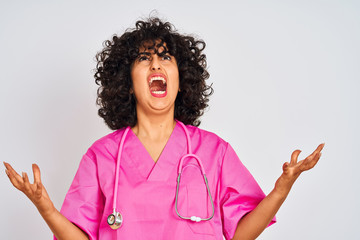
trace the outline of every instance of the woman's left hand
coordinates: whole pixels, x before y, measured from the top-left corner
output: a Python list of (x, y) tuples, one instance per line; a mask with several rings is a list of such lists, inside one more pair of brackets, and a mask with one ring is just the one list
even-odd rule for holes
[(293, 184), (302, 172), (312, 169), (317, 163), (319, 160), (321, 156), (321, 152), (325, 144), (323, 143), (318, 146), (314, 152), (304, 159), (299, 161), (298, 162), (298, 157), (301, 151), (300, 150), (296, 150), (292, 153), (291, 157), (291, 161), (289, 162), (284, 163), (283, 168), (283, 172), (279, 179), (277, 181), (275, 185), (275, 189), (287, 195), (287, 194), (290, 190)]
[(320, 144), (315, 151), (306, 158), (298, 162), (298, 157), (301, 151), (296, 149), (292, 154), (290, 162), (283, 163), (283, 172), (276, 182), (274, 190), (269, 193), (257, 206), (256, 208), (242, 218), (239, 222), (233, 239), (256, 239), (260, 234), (269, 224), (285, 200), (293, 184), (302, 172), (306, 171), (314, 167), (319, 160), (324, 144)]

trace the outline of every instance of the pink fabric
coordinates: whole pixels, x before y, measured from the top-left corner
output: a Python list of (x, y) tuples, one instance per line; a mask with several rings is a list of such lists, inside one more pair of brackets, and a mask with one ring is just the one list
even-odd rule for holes
[[(256, 207), (265, 196), (253, 177), (240, 161), (236, 154), (230, 145), (214, 134), (192, 126), (187, 126), (192, 143), (193, 152), (201, 158), (207, 175), (211, 192), (215, 206), (215, 216), (209, 221), (198, 223), (180, 219), (175, 212), (175, 201), (176, 183), (179, 160), (187, 152), (185, 132), (178, 123), (156, 164), (131, 129), (126, 137), (120, 169), (117, 202), (117, 210), (122, 213), (124, 221), (122, 227), (117, 230), (112, 230), (107, 223), (107, 217), (112, 211), (112, 207), (116, 160), (120, 139), (125, 129), (118, 130), (96, 141), (89, 149), (82, 159), (74, 180), (66, 196), (61, 213), (87, 233), (91, 239), (167, 239), (208, 240), (215, 239), (222, 240), (224, 235), (226, 239), (231, 239), (234, 234), (238, 221), (247, 213)], [(205, 185), (196, 160), (188, 159), (184, 164), (180, 187), (178, 209), (183, 216), (199, 216), (205, 218), (211, 215), (212, 210)]]

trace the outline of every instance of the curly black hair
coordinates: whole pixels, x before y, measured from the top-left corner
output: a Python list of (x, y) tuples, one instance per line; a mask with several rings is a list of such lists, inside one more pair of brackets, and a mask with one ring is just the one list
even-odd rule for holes
[(131, 29), (127, 29), (124, 34), (120, 36), (114, 35), (111, 40), (107, 40), (103, 43), (104, 49), (96, 55), (97, 64), (95, 76), (95, 83), (100, 86), (97, 91), (97, 103), (100, 107), (98, 111), (99, 116), (103, 118), (110, 129), (115, 130), (128, 126), (132, 127), (136, 125), (137, 121), (136, 108), (136, 100), (130, 89), (132, 89), (131, 70), (132, 65), (139, 55), (139, 49), (145, 47), (149, 49), (148, 43), (152, 41), (154, 49), (158, 49), (162, 46), (170, 54), (175, 57), (178, 65), (179, 75), (179, 86), (181, 90), (176, 97), (174, 118), (184, 123), (196, 126), (200, 125), (199, 117), (204, 113), (204, 109), (208, 106), (209, 97), (213, 92), (211, 85), (206, 85), (205, 80), (209, 78), (209, 74), (206, 68), (206, 56), (203, 52), (205, 45), (205, 41), (196, 39), (192, 36), (179, 34), (173, 25), (168, 22), (164, 22), (157, 17), (153, 17), (143, 21), (137, 21), (135, 27)]

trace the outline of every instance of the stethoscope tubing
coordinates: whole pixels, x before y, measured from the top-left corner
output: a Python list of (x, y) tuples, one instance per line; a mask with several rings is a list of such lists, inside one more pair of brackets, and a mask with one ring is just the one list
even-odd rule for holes
[(121, 139), (118, 153), (117, 160), (115, 176), (114, 190), (113, 203), (113, 211), (116, 212), (116, 204), (117, 200), (118, 184), (119, 178), (120, 164), (121, 156), (123, 151), (123, 147), (125, 140), (126, 137), (130, 129), (130, 126), (128, 126), (125, 130)]
[[(204, 168), (201, 160), (200, 157), (192, 153), (191, 146), (191, 140), (188, 132), (185, 125), (181, 122), (177, 121), (183, 129), (185, 133), (187, 141), (187, 150), (188, 150), (187, 154), (182, 157), (179, 164), (178, 173), (176, 192), (175, 199), (175, 210), (178, 216), (183, 219), (195, 221), (196, 222), (205, 221), (209, 220), (213, 218), (215, 212), (215, 208), (213, 200), (211, 194)], [(212, 215), (206, 218), (196, 217), (198, 216), (185, 217), (180, 214), (178, 210), (178, 197), (179, 189), (183, 167), (183, 163), (186, 158), (194, 158), (198, 161), (197, 162), (200, 167), (201, 173), (203, 176), (204, 182), (206, 186), (207, 190), (207, 193), (210, 199), (210, 201), (212, 205)]]

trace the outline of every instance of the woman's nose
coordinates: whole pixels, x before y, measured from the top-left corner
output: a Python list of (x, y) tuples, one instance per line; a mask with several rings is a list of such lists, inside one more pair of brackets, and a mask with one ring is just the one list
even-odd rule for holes
[(155, 55), (152, 60), (151, 65), (151, 69), (154, 70), (160, 70), (161, 66), (160, 68), (159, 56)]

